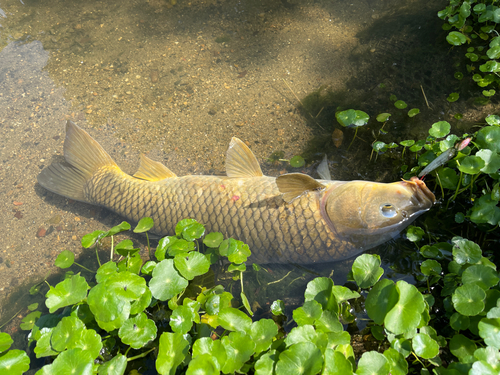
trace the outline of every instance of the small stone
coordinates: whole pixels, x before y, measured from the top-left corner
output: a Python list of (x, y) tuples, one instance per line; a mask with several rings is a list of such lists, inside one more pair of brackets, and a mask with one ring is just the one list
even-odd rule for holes
[(49, 224), (59, 224), (61, 220), (61, 215), (58, 214), (50, 218), (47, 222)]
[(77, 236), (75, 235), (73, 235), (72, 238), (72, 240), (77, 240)]
[(15, 201), (12, 203), (16, 206), (19, 206), (24, 204), (21, 202)]
[(79, 221), (82, 220), (78, 217), (75, 217), (74, 219), (75, 221)]
[(21, 212), (22, 211), (16, 211), (14, 215), (14, 217), (18, 218), (16, 219), (21, 219), (23, 216)]
[(45, 228), (41, 227), (40, 227), (37, 232), (36, 236), (40, 238), (40, 237), (44, 237), (46, 235), (46, 231)]

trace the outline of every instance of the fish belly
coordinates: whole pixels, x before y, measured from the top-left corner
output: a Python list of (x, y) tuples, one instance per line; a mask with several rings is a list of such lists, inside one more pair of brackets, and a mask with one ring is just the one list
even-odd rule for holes
[(285, 263), (289, 262), (302, 264), (340, 260), (350, 257), (352, 253), (347, 242), (338, 240), (323, 220), (319, 207), (320, 192), (307, 193), (288, 204), (284, 202), (273, 177), (234, 178), (213, 176), (189, 176), (169, 178), (154, 182), (137, 179), (128, 175), (113, 167), (104, 167), (95, 172), (84, 188), (84, 194), (88, 202), (105, 207), (137, 223), (142, 217), (151, 217), (155, 223), (152, 232), (161, 236), (174, 234), (177, 222), (186, 218), (192, 218), (203, 224), (208, 232), (220, 232), (225, 236), (240, 240), (248, 244), (252, 253), (250, 261), (258, 263)]

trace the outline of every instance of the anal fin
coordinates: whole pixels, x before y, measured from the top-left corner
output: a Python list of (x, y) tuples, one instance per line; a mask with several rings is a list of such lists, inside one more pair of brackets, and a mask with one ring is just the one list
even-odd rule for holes
[(226, 173), (228, 177), (258, 177), (263, 176), (260, 166), (256, 158), (252, 152), (240, 139), (233, 137), (231, 140), (226, 156)]
[(280, 192), (283, 194), (283, 198), (287, 203), (291, 203), (292, 201), (308, 191), (321, 190), (327, 187), (316, 180), (309, 176), (301, 173), (291, 173), (289, 174), (282, 175), (276, 178), (276, 183)]
[(168, 178), (177, 177), (176, 174), (171, 171), (164, 165), (158, 162), (154, 161), (142, 154), (141, 153), (140, 160), (140, 166), (137, 172), (133, 175), (134, 177), (149, 181), (159, 181)]

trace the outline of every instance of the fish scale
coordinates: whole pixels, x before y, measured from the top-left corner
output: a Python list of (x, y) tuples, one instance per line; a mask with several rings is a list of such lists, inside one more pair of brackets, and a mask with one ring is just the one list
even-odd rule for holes
[(310, 207), (317, 207), (318, 195), (314, 192), (303, 195), (289, 205), (284, 202), (273, 177), (234, 178), (211, 176), (187, 176), (167, 179), (156, 182), (140, 180), (130, 176), (115, 168), (104, 167), (95, 172), (84, 188), (84, 195), (89, 203), (105, 207), (132, 221), (137, 222), (144, 217), (152, 217), (155, 223), (152, 232), (162, 236), (175, 233), (176, 223), (185, 218), (193, 218), (204, 225), (208, 232), (217, 231), (228, 237), (236, 238), (248, 244), (252, 252), (252, 260), (258, 263), (280, 262), (313, 263), (323, 259), (336, 259), (345, 258), (349, 246), (338, 241), (334, 247), (335, 238), (332, 232), (323, 222), (318, 209), (316, 213)]
[(64, 154), (67, 164), (53, 163), (38, 175), (39, 184), (49, 190), (72, 199), (106, 207), (131, 221), (137, 222), (144, 217), (151, 217), (154, 221), (152, 232), (161, 235), (174, 235), (177, 222), (186, 218), (193, 218), (204, 225), (209, 232), (215, 231), (247, 243), (252, 251), (250, 262), (269, 263), (310, 263), (336, 261), (348, 258), (393, 238), (419, 215), (429, 209), (435, 201), (434, 195), (419, 178), (387, 184), (365, 181), (347, 181), (316, 180), (309, 176), (298, 173), (285, 174), (276, 178), (263, 175), (257, 160), (249, 148), (240, 139), (232, 138), (226, 157), (226, 176), (177, 176), (165, 166), (142, 155), (139, 170), (132, 176), (125, 174), (95, 140), (72, 122), (67, 121)]

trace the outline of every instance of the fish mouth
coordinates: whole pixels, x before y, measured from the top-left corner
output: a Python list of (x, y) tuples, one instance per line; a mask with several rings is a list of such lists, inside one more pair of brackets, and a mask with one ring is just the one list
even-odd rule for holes
[(410, 180), (403, 180), (402, 183), (413, 190), (415, 199), (416, 199), (418, 206), (428, 209), (430, 209), (436, 200), (435, 196), (429, 189), (424, 182), (414, 175)]

